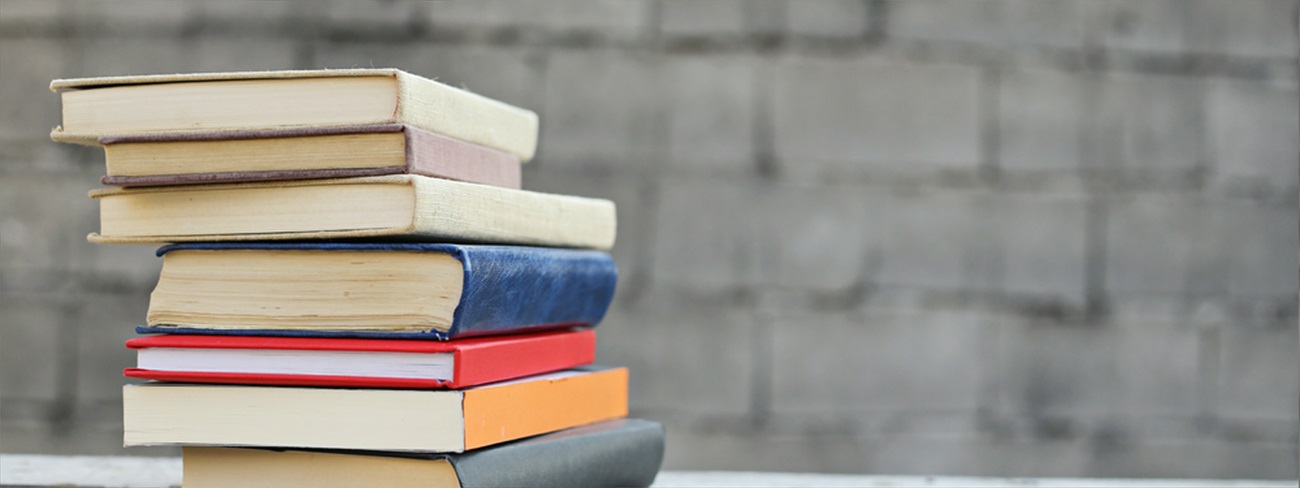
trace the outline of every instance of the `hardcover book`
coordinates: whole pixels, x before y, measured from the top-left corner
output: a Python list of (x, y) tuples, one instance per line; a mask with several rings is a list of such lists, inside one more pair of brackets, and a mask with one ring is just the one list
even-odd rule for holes
[(304, 243), (199, 243), (164, 246), (156, 252), (163, 257), (162, 271), (151, 298), (143, 333), (177, 333), (395, 337), (443, 339), (597, 325), (612, 302), (617, 276), (615, 264), (609, 255), (599, 251), (533, 247), (405, 243)]
[(208, 73), (106, 77), (54, 80), (49, 89), (62, 93), (63, 123), (51, 132), (52, 140), (96, 145), (101, 137), (164, 133), (199, 133), (270, 129), (395, 124), (406, 124), (456, 139), (512, 153), (525, 162), (533, 157), (537, 143), (538, 121), (536, 113), (395, 69), (318, 70)]
[(166, 133), (101, 138), (105, 153), (106, 173), (101, 183), (118, 186), (148, 186), (304, 179), (317, 179), (396, 174), (415, 174), (520, 189), (521, 162), (516, 155), (461, 141), (409, 126), (389, 124), (368, 126), (177, 134)]
[(377, 486), (397, 488), (456, 487), (646, 487), (653, 483), (662, 462), (664, 450), (664, 429), (659, 423), (636, 419), (620, 419), (593, 424), (458, 454), (416, 455), (397, 456), (391, 453), (370, 453), (210, 447), (183, 447), (183, 485), (187, 488), (225, 487), (330, 488)]
[(89, 237), (93, 243), (150, 243), (207, 241), (372, 238), (609, 249), (614, 245), (616, 221), (613, 201), (540, 193), (412, 175), (394, 175), (356, 178), (94, 190), (89, 194), (100, 201), (100, 232)]
[(148, 336), (127, 341), (126, 346), (137, 351), (137, 367), (125, 369), (124, 374), (129, 377), (176, 382), (289, 386), (353, 387), (358, 388), (460, 389), (590, 364), (595, 356), (595, 332), (582, 330), (465, 339), (447, 342), (408, 340), (179, 335)]
[(124, 446), (167, 445), (197, 445), (344, 449), (374, 451), (460, 452), (627, 415), (627, 369), (590, 366), (460, 390), (415, 390), (320, 388), (186, 384), (155, 382), (123, 386)]

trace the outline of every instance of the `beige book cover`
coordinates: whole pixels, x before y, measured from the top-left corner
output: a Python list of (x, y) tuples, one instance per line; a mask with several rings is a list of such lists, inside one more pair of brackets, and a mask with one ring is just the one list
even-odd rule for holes
[(147, 243), (388, 237), (398, 240), (568, 247), (611, 250), (616, 236), (616, 213), (613, 201), (519, 190), (413, 175), (392, 175), (341, 179), (93, 190), (89, 195), (100, 202), (100, 232), (88, 237), (95, 243)]
[(406, 124), (461, 140), (508, 152), (527, 162), (534, 156), (538, 134), (537, 114), (478, 94), (395, 69), (316, 70), (206, 73), (103, 77), (53, 80), (49, 87), (62, 95), (64, 123), (52, 131), (51, 138), (57, 141), (96, 145), (100, 137), (142, 134), (233, 131), (306, 127), (330, 127), (377, 124)]

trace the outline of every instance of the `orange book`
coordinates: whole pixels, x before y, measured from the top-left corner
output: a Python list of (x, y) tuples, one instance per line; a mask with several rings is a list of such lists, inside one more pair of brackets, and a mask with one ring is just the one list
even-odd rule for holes
[(460, 452), (627, 415), (628, 374), (625, 368), (586, 367), (463, 390), (403, 390), (281, 387), (152, 383), (124, 386), (124, 446), (161, 445), (211, 445), (427, 452)]

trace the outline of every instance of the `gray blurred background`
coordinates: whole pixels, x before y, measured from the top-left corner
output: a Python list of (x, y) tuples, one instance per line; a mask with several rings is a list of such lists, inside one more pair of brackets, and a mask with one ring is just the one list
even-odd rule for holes
[(667, 468), (1024, 476), (1296, 477), (1300, 366), (1297, 319), (1298, 217), (1297, 1), (593, 1), (424, 3), (392, 1), (123, 1), (1, 0), (0, 22), (0, 452), (173, 455), (172, 449), (121, 449), (120, 371), (135, 359), (121, 344), (142, 320), (160, 263), (146, 246), (90, 246), (83, 237), (97, 228), (97, 206), (84, 196), (102, 173), (101, 151), (50, 143), (46, 133), (60, 121), (58, 97), (46, 90), (50, 79), (101, 75), (329, 67), (398, 67), (534, 110), (542, 116), (540, 155), (525, 171), (525, 188), (613, 199), (618, 203), (620, 289), (600, 335), (599, 361), (631, 367), (633, 414), (668, 424)]

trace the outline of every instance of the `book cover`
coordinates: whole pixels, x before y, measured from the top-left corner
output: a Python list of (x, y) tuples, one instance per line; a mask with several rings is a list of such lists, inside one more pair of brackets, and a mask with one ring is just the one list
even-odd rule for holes
[(524, 161), (532, 159), (537, 145), (538, 119), (536, 113), (396, 69), (341, 69), (135, 75), (53, 80), (49, 89), (62, 94), (64, 122), (50, 133), (54, 141), (96, 145), (100, 137), (141, 134), (211, 132), (304, 127), (332, 127), (389, 124), (407, 124), (456, 139), (509, 152)]
[[(455, 305), (450, 326), (444, 330), (434, 327), (411, 332), (349, 329), (346, 325), (332, 329), (293, 330), (247, 327), (231, 330), (211, 326), (157, 323), (151, 318), (148, 325), (138, 328), (139, 333), (174, 333), (376, 337), (386, 337), (447, 339), (579, 326), (596, 326), (604, 316), (613, 298), (617, 281), (617, 269), (611, 255), (600, 251), (512, 246), (401, 243), (342, 243), (301, 242), (297, 243), (194, 243), (170, 245), (158, 249), (157, 254), (164, 257), (164, 274), (168, 271), (167, 254), (185, 251), (228, 253), (246, 251), (280, 251), (361, 253), (435, 253), (449, 255), (461, 264), (460, 297)], [(350, 288), (317, 297), (308, 295), (306, 299), (338, 301)], [(324, 321), (320, 308), (307, 301), (313, 323)], [(303, 294), (311, 292), (312, 288), (286, 287), (280, 293)], [(182, 286), (203, 286), (203, 279), (182, 279)], [(239, 299), (242, 290), (223, 291), (223, 298)], [(151, 303), (149, 317), (157, 314), (157, 303)], [(353, 284), (363, 292), (367, 282)]]
[(410, 390), (211, 385), (154, 382), (123, 386), (124, 446), (167, 445), (193, 445), (342, 449), (370, 451), (461, 452), (605, 420), (624, 417), (627, 413), (627, 369), (590, 366), (460, 390)]
[[(130, 339), (125, 345), (140, 354), (138, 367), (125, 369), (124, 376), (144, 379), (177, 382), (289, 386), (421, 389), (459, 389), (591, 364), (595, 355), (595, 332), (590, 330), (580, 330), (466, 339), (446, 342), (404, 340), (183, 335), (162, 335)], [(430, 366), (429, 355), (444, 355), (450, 358), (450, 374), (432, 374), (431, 369), (441, 373), (446, 369)], [(166, 369), (146, 368), (151, 363), (170, 364)], [(449, 376), (442, 380), (432, 376)]]
[(371, 177), (210, 185), (104, 189), (89, 192), (100, 204), (100, 232), (87, 237), (94, 243), (151, 243), (267, 240), (308, 240), (358, 238), (385, 238), (424, 241), (610, 249), (615, 242), (616, 212), (612, 201), (494, 187), (415, 175), (393, 175)]
[[(101, 178), (102, 184), (127, 187), (249, 182), (258, 181), (337, 178), (397, 174), (415, 174), (517, 189), (521, 187), (521, 161), (514, 155), (401, 124), (385, 124), (368, 126), (281, 129), (194, 133), (166, 133), (100, 137), (99, 142), (104, 145), (108, 174)], [(393, 134), (399, 137), (395, 144), (391, 138), (374, 135)]]
[(364, 453), (341, 451), (274, 450), (255, 448), (188, 447), (182, 448), (184, 487), (195, 488), (226, 486), (264, 487), (340, 488), (357, 486), (414, 487), (441, 486), (480, 487), (646, 487), (652, 484), (662, 463), (664, 451), (664, 428), (656, 422), (637, 419), (619, 419), (583, 426), (458, 454), (418, 455), (399, 456), (388, 453)]

